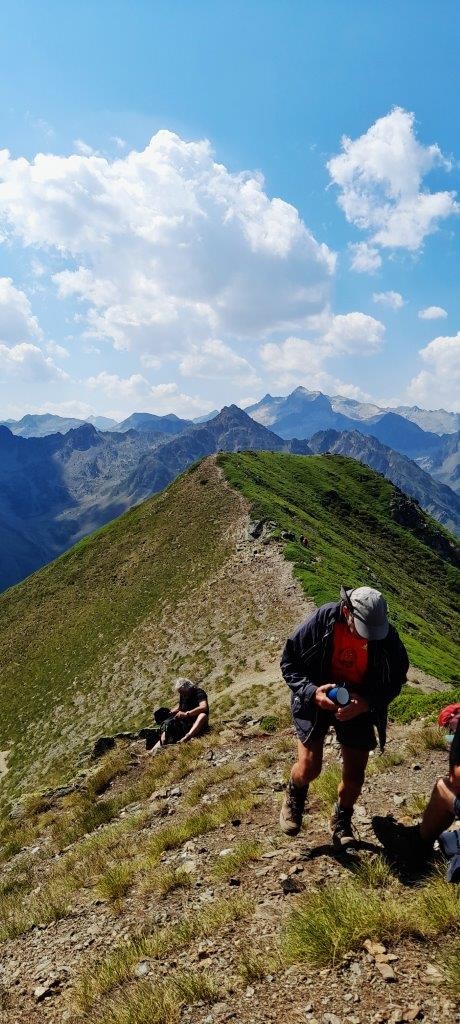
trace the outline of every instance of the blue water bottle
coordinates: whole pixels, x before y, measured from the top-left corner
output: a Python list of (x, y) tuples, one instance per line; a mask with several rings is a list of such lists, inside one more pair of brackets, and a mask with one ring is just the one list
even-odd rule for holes
[(336, 703), (342, 707), (346, 706), (350, 701), (350, 696), (349, 692), (346, 687), (342, 685), (343, 686), (336, 686), (329, 690), (327, 694), (328, 698)]

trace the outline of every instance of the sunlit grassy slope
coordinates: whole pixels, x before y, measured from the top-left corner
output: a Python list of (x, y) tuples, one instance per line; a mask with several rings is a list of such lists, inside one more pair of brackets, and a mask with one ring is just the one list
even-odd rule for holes
[[(133, 718), (123, 717), (123, 695), (116, 669), (123, 646), (136, 628), (149, 619), (154, 627), (165, 613), (174, 637), (174, 610), (225, 560), (229, 546), (226, 530), (240, 508), (240, 499), (218, 479), (210, 481), (204, 473), (190, 471), (162, 493), (136, 507), (75, 546), (63, 556), (18, 585), (0, 595), (0, 688), (2, 711), (0, 718), (0, 749), (10, 749), (9, 772), (2, 784), (4, 791), (12, 788), (36, 759), (38, 779), (42, 769), (43, 752), (58, 744), (63, 721), (79, 730), (80, 748), (90, 742), (98, 728), (130, 728)], [(127, 697), (135, 683), (135, 664), (126, 668), (122, 682)], [(144, 679), (146, 708), (158, 693), (157, 680)], [(93, 721), (82, 721), (82, 698), (89, 697)], [(65, 773), (66, 759), (64, 754), (61, 767)], [(117, 708), (111, 719), (110, 706)], [(177, 649), (182, 641), (177, 635)]]
[[(2, 800), (25, 785), (29, 789), (42, 785), (45, 777), (54, 782), (75, 769), (75, 759), (100, 730), (145, 724), (146, 713), (158, 696), (163, 674), (180, 671), (184, 644), (177, 618), (180, 607), (193, 622), (199, 644), (200, 618), (217, 599), (212, 590), (207, 609), (195, 599), (200, 587), (224, 564), (234, 546), (233, 527), (242, 510), (240, 492), (253, 506), (253, 516), (273, 519), (275, 534), (291, 530), (297, 538), (284, 546), (306, 593), (318, 602), (336, 598), (341, 581), (353, 586), (365, 582), (379, 585), (389, 597), (392, 618), (404, 637), (414, 664), (446, 680), (455, 680), (458, 619), (453, 597), (458, 575), (452, 565), (391, 518), (392, 485), (369, 469), (343, 457), (303, 457), (272, 453), (244, 453), (217, 457), (230, 488), (208, 460), (192, 468), (167, 489), (92, 535), (52, 564), (0, 596), (0, 690), (2, 709), (0, 720), (0, 750), (9, 750), (9, 772), (0, 785)], [(233, 623), (252, 629), (243, 591), (238, 608), (225, 610), (225, 622), (215, 628), (233, 630)], [(140, 633), (147, 623), (149, 632), (141, 666), (136, 661)], [(426, 516), (432, 536), (447, 536)], [(300, 543), (301, 534), (307, 536), (307, 548)], [(123, 653), (129, 641), (129, 659)], [(206, 682), (206, 668), (199, 675)]]
[[(354, 460), (340, 456), (301, 457), (283, 454), (246, 452), (220, 455), (218, 460), (228, 479), (251, 503), (255, 517), (271, 519), (280, 530), (295, 534), (296, 539), (287, 543), (285, 550), (306, 593), (319, 604), (337, 599), (340, 582), (352, 587), (364, 584), (379, 587), (388, 597), (392, 620), (406, 643), (412, 664), (447, 681), (458, 681), (459, 591), (459, 571), (446, 558), (440, 557), (422, 537), (433, 543), (449, 535), (422, 511), (415, 531), (398, 525), (392, 517), (391, 504), (395, 494), (395, 487), (382, 477)], [(304, 536), (307, 546), (299, 541)]]

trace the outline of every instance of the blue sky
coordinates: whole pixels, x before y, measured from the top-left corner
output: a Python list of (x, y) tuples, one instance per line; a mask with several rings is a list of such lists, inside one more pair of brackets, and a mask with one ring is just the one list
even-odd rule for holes
[(457, 2), (310, 2), (183, 0), (179, 2), (4, 2), (4, 32), (0, 40), (0, 150), (10, 151), (0, 161), (0, 418), (31, 410), (123, 416), (137, 408), (193, 416), (230, 401), (247, 404), (267, 392), (284, 394), (298, 384), (380, 402), (458, 408), (460, 347), (459, 256), (459, 180), (460, 10)]

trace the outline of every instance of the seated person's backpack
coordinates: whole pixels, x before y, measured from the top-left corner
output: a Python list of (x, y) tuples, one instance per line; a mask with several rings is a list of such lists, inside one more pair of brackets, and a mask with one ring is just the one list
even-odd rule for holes
[(173, 722), (175, 717), (171, 717), (171, 712), (169, 708), (162, 707), (155, 711), (154, 712), (154, 718), (156, 723), (159, 728), (144, 728), (139, 731), (139, 737), (146, 740), (146, 750), (151, 750), (160, 739), (164, 729), (159, 727), (167, 723), (168, 719)]

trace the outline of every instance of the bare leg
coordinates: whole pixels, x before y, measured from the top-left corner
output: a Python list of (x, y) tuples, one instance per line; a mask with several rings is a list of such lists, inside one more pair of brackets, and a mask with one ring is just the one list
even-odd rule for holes
[(293, 766), (290, 779), (287, 786), (280, 812), (280, 826), (285, 833), (292, 836), (297, 835), (300, 830), (309, 783), (320, 774), (322, 766), (324, 735), (322, 735), (306, 746), (298, 740), (297, 760)]
[(195, 737), (199, 735), (203, 730), (208, 721), (208, 716), (204, 713), (200, 713), (196, 718), (193, 723), (189, 731), (179, 742), (181, 743), (186, 742)]
[(369, 756), (369, 751), (342, 746), (342, 758), (343, 762), (342, 771), (342, 779), (338, 788), (338, 799), (340, 807), (344, 808), (348, 810), (352, 810), (361, 792), (364, 781), (366, 768)]
[(322, 736), (312, 742), (310, 746), (305, 746), (300, 740), (298, 741), (297, 760), (293, 766), (291, 773), (291, 779), (296, 786), (300, 787), (305, 786), (319, 776), (322, 766), (324, 740), (324, 736)]
[(154, 746), (151, 750), (147, 751), (147, 755), (153, 755), (157, 753), (161, 750), (164, 745), (160, 739)]
[(449, 828), (454, 819), (454, 805), (456, 793), (448, 778), (440, 778), (433, 788), (429, 802), (425, 810), (420, 827), (420, 834), (423, 841), (429, 843), (433, 843), (445, 829)]

